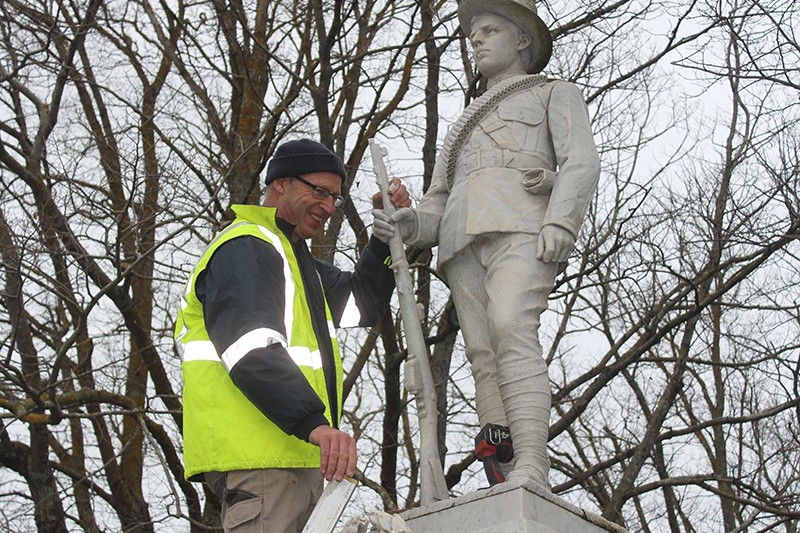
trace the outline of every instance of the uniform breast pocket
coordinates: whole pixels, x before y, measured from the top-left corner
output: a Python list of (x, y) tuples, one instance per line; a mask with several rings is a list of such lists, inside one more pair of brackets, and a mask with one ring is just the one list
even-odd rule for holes
[(498, 107), (499, 116), (509, 130), (511, 137), (521, 144), (517, 147), (525, 151), (533, 152), (542, 140), (542, 135), (546, 126), (546, 116), (544, 107), (535, 104), (531, 105), (531, 101), (522, 101), (517, 98), (502, 102)]

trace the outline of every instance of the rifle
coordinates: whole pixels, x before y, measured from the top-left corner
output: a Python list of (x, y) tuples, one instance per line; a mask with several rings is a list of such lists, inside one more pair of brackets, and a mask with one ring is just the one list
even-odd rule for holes
[[(396, 231), (390, 239), (389, 244), (399, 303), (408, 354), (405, 366), (405, 386), (414, 397), (418, 414), (420, 438), (420, 466), (421, 500), (422, 505), (429, 505), (437, 501), (446, 500), (449, 496), (441, 464), (438, 455), (437, 432), (437, 400), (429, 362), (429, 355), (422, 330), (417, 304), (413, 292), (413, 285), (401, 235)], [(387, 215), (391, 215), (395, 210), (389, 198), (389, 180), (383, 158), (388, 153), (386, 149), (370, 138), (369, 146), (377, 183), (383, 199), (383, 208)]]

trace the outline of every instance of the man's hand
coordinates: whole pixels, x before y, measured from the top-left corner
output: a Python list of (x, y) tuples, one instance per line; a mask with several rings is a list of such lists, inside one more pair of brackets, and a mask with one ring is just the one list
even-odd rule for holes
[[(409, 194), (404, 184), (397, 178), (393, 178), (389, 184), (388, 191), (392, 205), (396, 208), (410, 207), (411, 201)], [(379, 191), (372, 196), (373, 209), (383, 209), (382, 195)]]
[(326, 425), (319, 425), (309, 433), (309, 442), (320, 447), (320, 468), (326, 480), (330, 481), (334, 478), (338, 481), (342, 481), (345, 476), (354, 477), (357, 460), (356, 442), (350, 435)]
[(541, 228), (538, 240), (537, 249), (537, 259), (547, 263), (556, 262), (562, 262), (566, 261), (575, 244), (575, 239), (570, 232), (558, 226), (552, 225), (547, 225)]

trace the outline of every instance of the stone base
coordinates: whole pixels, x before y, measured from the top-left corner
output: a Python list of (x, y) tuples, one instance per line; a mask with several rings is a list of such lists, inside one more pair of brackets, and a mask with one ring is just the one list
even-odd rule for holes
[(625, 529), (594, 514), (585, 511), (554, 495), (533, 482), (528, 481), (521, 483), (506, 482), (490, 488), (445, 501), (437, 502), (427, 507), (414, 508), (400, 514), (413, 533), (626, 533)]

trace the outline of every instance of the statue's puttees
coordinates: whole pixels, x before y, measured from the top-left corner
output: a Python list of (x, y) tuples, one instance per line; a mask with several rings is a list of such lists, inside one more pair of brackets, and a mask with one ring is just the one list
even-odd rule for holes
[(406, 243), (421, 247), (439, 246), (438, 267), (451, 289), (476, 386), (476, 402), (480, 425), (493, 424), (510, 427), (515, 459), (503, 468), (509, 480), (532, 480), (548, 488), (549, 459), (546, 448), (551, 400), (548, 370), (539, 339), (540, 316), (545, 309), (557, 274), (572, 250), (599, 177), (600, 162), (592, 135), (586, 104), (580, 90), (572, 83), (550, 80), (539, 73), (549, 61), (552, 48), (551, 35), (530, 0), (464, 0), (457, 6), (460, 25), (472, 44), (477, 67), (487, 83), (487, 91), (469, 105), (446, 136), (434, 168), (431, 186), (416, 209), (400, 209), (391, 217)]

